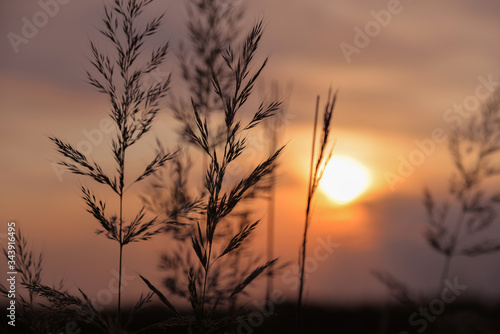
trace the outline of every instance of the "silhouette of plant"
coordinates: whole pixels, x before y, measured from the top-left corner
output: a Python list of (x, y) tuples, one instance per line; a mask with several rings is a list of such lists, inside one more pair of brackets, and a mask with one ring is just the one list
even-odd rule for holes
[[(143, 199), (147, 208), (159, 216), (165, 219), (164, 232), (175, 239), (170, 242), (172, 247), (162, 253), (159, 268), (167, 274), (162, 281), (170, 294), (183, 298), (189, 298), (189, 282), (188, 278), (196, 260), (194, 253), (189, 251), (192, 246), (191, 236), (197, 232), (196, 221), (206, 208), (204, 204), (206, 197), (202, 194), (197, 199), (192, 196), (187, 185), (187, 178), (192, 163), (187, 155), (180, 150), (166, 169), (167, 173), (160, 172), (156, 173), (155, 178)], [(260, 260), (259, 255), (248, 249), (252, 237), (250, 234), (243, 243), (225, 256), (224, 266), (214, 266), (212, 279), (207, 283), (209, 287), (207, 294), (209, 299), (216, 299), (226, 291), (233, 291), (237, 285), (249, 275), (252, 265)], [(236, 209), (221, 221), (214, 236), (214, 243), (228, 244), (237, 232), (248, 227), (253, 223), (251, 219), (252, 212), (250, 200), (257, 197), (262, 198), (261, 193), (266, 192), (266, 180), (262, 180), (263, 185), (256, 185), (254, 189), (249, 190), (238, 206), (243, 208), (238, 210)], [(234, 295), (225, 303), (229, 305), (229, 312), (236, 310), (238, 295)], [(169, 174), (170, 178), (166, 178), (163, 174)], [(276, 267), (267, 271), (276, 271)], [(197, 275), (201, 277), (201, 271)]]
[[(184, 236), (190, 239), (190, 245), (178, 249), (174, 255), (167, 256), (162, 263), (167, 269), (176, 266), (181, 266), (185, 276), (187, 288), (178, 286), (178, 282), (170, 278), (166, 283), (170, 290), (189, 299), (193, 313), (192, 317), (182, 315), (166, 297), (144, 277), (142, 278), (149, 287), (177, 316), (177, 323), (187, 323), (193, 333), (213, 333), (235, 322), (236, 318), (245, 314), (242, 307), (220, 318), (218, 313), (227, 307), (232, 298), (238, 295), (259, 276), (274, 265), (275, 259), (249, 270), (242, 280), (235, 282), (231, 272), (222, 270), (231, 262), (231, 256), (246, 244), (259, 222), (248, 223), (244, 217), (242, 224), (227, 223), (228, 218), (241, 206), (243, 200), (256, 192), (266, 177), (271, 173), (283, 148), (278, 149), (269, 157), (259, 164), (245, 177), (235, 180), (235, 176), (228, 173), (229, 169), (239, 163), (247, 147), (249, 133), (263, 121), (272, 116), (280, 108), (281, 102), (262, 103), (247, 122), (242, 120), (243, 108), (252, 92), (255, 82), (267, 63), (267, 59), (251, 74), (251, 65), (263, 33), (262, 22), (257, 22), (236, 53), (230, 45), (222, 55), (225, 71), (230, 72), (232, 85), (228, 88), (223, 88), (218, 73), (211, 72), (212, 89), (223, 107), (224, 122), (216, 130), (208, 124), (208, 113), (202, 113), (203, 107), (197, 104), (194, 98), (190, 101), (194, 124), (187, 122), (183, 124), (184, 132), (190, 143), (202, 151), (208, 161), (204, 175), (204, 193), (201, 215), (192, 215), (189, 232)], [(211, 145), (212, 131), (223, 133), (222, 142), (216, 145)], [(172, 325), (171, 319), (153, 326), (153, 328)], [(220, 236), (229, 232), (233, 232), (228, 241)], [(182, 253), (189, 250), (188, 260)]]
[[(267, 201), (268, 210), (267, 215), (267, 235), (266, 248), (267, 260), (269, 261), (276, 257), (274, 256), (275, 226), (275, 213), (276, 199), (277, 175), (277, 167), (269, 174), (268, 190), (264, 195), (264, 197)], [(276, 116), (268, 120), (265, 125), (268, 138), (271, 138), (269, 145), (269, 150), (270, 154), (276, 150), (278, 146), (279, 137), (278, 132), (283, 131), (285, 124), (285, 116), (287, 113), (286, 101), (276, 112)], [(266, 302), (269, 306), (271, 302), (271, 295), (274, 288), (274, 277), (277, 273), (276, 267), (275, 270), (270, 270), (267, 272), (266, 289)], [(278, 82), (273, 81), (271, 85), (271, 98), (276, 100), (283, 95), (290, 96), (292, 87), (289, 85), (281, 92)], [(282, 264), (282, 267), (286, 266), (288, 264)]]
[[(311, 207), (314, 196), (325, 169), (333, 153), (334, 141), (331, 140), (331, 123), (334, 109), (337, 97), (336, 93), (332, 95), (331, 89), (328, 94), (327, 102), (323, 114), (323, 122), (321, 131), (321, 137), (317, 138), (317, 131), (320, 97), (317, 97), (313, 133), (308, 192), (304, 231), (302, 244), (299, 256), (300, 281), (297, 308), (296, 329), (296, 333), (300, 333), (301, 315), (303, 291), (305, 283), (305, 278), (304, 274), (307, 245), (307, 235), (311, 219)], [(317, 141), (320, 146), (318, 153), (316, 153), (316, 145)]]
[[(111, 109), (110, 116), (114, 123), (116, 131), (112, 140), (112, 154), (116, 164), (115, 176), (107, 174), (102, 167), (73, 146), (51, 135), (50, 140), (55, 144), (58, 152), (66, 158), (58, 164), (75, 174), (87, 176), (99, 183), (106, 185), (117, 195), (119, 203), (119, 213), (111, 216), (107, 211), (106, 203), (97, 198), (87, 186), (81, 186), (82, 196), (88, 211), (98, 221), (99, 227), (96, 232), (117, 243), (119, 247), (119, 280), (117, 311), (119, 329), (122, 325), (121, 316), (121, 305), (123, 252), (124, 246), (134, 242), (147, 240), (162, 230), (157, 218), (147, 219), (145, 209), (141, 209), (129, 223), (125, 222), (123, 208), (123, 197), (130, 186), (145, 179), (167, 163), (174, 156), (160, 145), (151, 161), (140, 174), (134, 176), (131, 182), (126, 183), (126, 154), (130, 148), (144, 137), (151, 129), (160, 108), (160, 102), (165, 96), (170, 84), (170, 76), (151, 85), (145, 85), (143, 78), (156, 69), (164, 62), (168, 48), (168, 42), (153, 50), (149, 58), (141, 62), (145, 51), (144, 43), (158, 32), (163, 15), (150, 19), (143, 27), (139, 22), (142, 12), (154, 0), (115, 0), (111, 6), (106, 6), (103, 19), (104, 27), (99, 31), (113, 47), (113, 52), (100, 50), (94, 42), (90, 42), (92, 55), (90, 60), (94, 71), (86, 71), (88, 82), (109, 98)], [(63, 305), (78, 305), (93, 308), (89, 299), (82, 293), (85, 300), (75, 300), (72, 296), (38, 286), (35, 290), (54, 302)], [(106, 326), (99, 323), (101, 329)], [(144, 303), (141, 298), (140, 304)]]
[[(190, 36), (190, 49), (182, 45), (179, 56), (183, 77), (192, 95), (192, 103), (198, 106), (198, 112), (206, 120), (207, 128), (215, 130), (209, 132), (208, 146), (212, 149), (222, 150), (225, 144), (226, 128), (224, 124), (215, 127), (211, 127), (211, 118), (224, 113), (224, 104), (213, 88), (212, 71), (218, 79), (222, 92), (229, 92), (236, 81), (231, 69), (226, 65), (223, 55), (225, 50), (234, 40), (237, 34), (237, 22), (241, 17), (243, 9), (226, 0), (193, 0), (188, 3), (189, 19), (187, 25)], [(161, 171), (143, 199), (149, 209), (162, 217), (176, 216), (180, 219), (165, 225), (165, 231), (175, 239), (175, 250), (170, 249), (162, 254), (160, 268), (167, 273), (163, 283), (171, 294), (185, 298), (189, 295), (188, 286), (188, 278), (193, 262), (193, 256), (186, 249), (192, 247), (191, 235), (196, 232), (195, 220), (189, 218), (200, 214), (201, 200), (205, 200), (206, 190), (202, 189), (197, 197), (192, 196), (187, 185), (192, 164), (188, 149), (192, 147), (200, 149), (199, 145), (192, 143), (190, 134), (186, 129), (196, 127), (196, 118), (192, 111), (192, 106), (179, 99), (172, 99), (171, 106), (176, 117), (182, 123), (181, 136), (188, 144), (183, 150), (183, 154), (175, 157), (167, 174)], [(220, 290), (233, 291), (236, 285), (247, 277), (252, 264), (258, 262), (259, 257), (247, 249), (250, 242), (250, 237), (234, 251), (225, 255), (228, 266), (214, 266), (213, 272), (218, 281), (208, 282), (208, 299), (215, 299), (221, 294)], [(238, 208), (222, 220), (214, 236), (214, 242), (227, 244), (238, 231), (249, 227), (252, 222), (250, 218), (252, 211), (250, 200), (264, 197), (270, 189), (271, 173), (245, 194)], [(228, 300), (229, 312), (236, 310), (238, 293)], [(207, 168), (207, 156), (203, 153), (202, 168)], [(180, 210), (184, 211), (182, 215), (175, 215)], [(276, 146), (271, 154), (277, 150)], [(274, 271), (269, 268), (268, 273)]]
[[(182, 42), (177, 57), (179, 61), (182, 77), (188, 88), (190, 98), (197, 107), (200, 114), (206, 117), (207, 124), (210, 128), (211, 113), (220, 113), (224, 108), (221, 100), (213, 89), (212, 82), (212, 72), (217, 76), (222, 92), (229, 92), (234, 83), (234, 77), (230, 69), (226, 65), (222, 56), (228, 45), (232, 45), (239, 33), (238, 23), (242, 18), (244, 11), (242, 7), (235, 5), (233, 0), (190, 0), (187, 4), (188, 15), (187, 26), (189, 34), (189, 47)], [(172, 95), (170, 105), (175, 117), (183, 126), (180, 134), (188, 143), (192, 138), (184, 131), (187, 126), (196, 127), (196, 121), (191, 110), (191, 102), (180, 98), (176, 99)], [(220, 127), (215, 131), (211, 131), (209, 141), (209, 147), (223, 144), (224, 127)]]
[[(426, 240), (432, 248), (446, 257), (439, 283), (440, 287), (448, 276), (453, 259), (457, 256), (478, 256), (500, 251), (500, 239), (485, 238), (481, 241), (469, 241), (473, 237), (489, 228), (494, 223), (497, 214), (496, 209), (500, 199), (500, 193), (488, 194), (487, 183), (500, 173), (500, 167), (496, 163), (495, 158), (500, 151), (500, 129), (499, 125), (500, 117), (500, 90), (497, 90), (484, 106), (479, 114), (472, 116), (464, 126), (455, 129), (451, 136), (449, 146), (455, 169), (450, 180), (449, 193), (452, 200), (438, 203), (428, 188), (424, 189), (424, 205), (426, 209), (428, 225), (426, 232)], [(453, 214), (454, 207), (458, 215)]]
[[(17, 273), (16, 277), (17, 289), (13, 291), (2, 283), (0, 283), (0, 292), (6, 299), (15, 301), (16, 328), (34, 333), (46, 333), (60, 329), (62, 325), (70, 319), (60, 314), (56, 316), (47, 309), (42, 311), (36, 310), (36, 302), (40, 294), (29, 287), (41, 284), (43, 275), (43, 256), (42, 252), (37, 253), (29, 247), (28, 240), (19, 226), (8, 233), (8, 244), (3, 247), (3, 253), (7, 263), (15, 268), (8, 271)], [(58, 290), (64, 290), (64, 285), (62, 280), (57, 287)]]
[[(494, 192), (488, 187), (500, 173), (500, 167), (496, 162), (500, 148), (500, 89), (497, 89), (477, 114), (473, 115), (459, 127), (454, 128), (451, 134), (449, 142), (449, 151), (452, 157), (454, 170), (449, 182), (449, 199), (438, 201), (428, 188), (424, 188), (423, 203), (426, 211), (427, 223), (425, 234), (426, 241), (434, 250), (443, 255), (445, 259), (439, 279), (437, 294), (441, 292), (444, 282), (448, 278), (453, 259), (459, 256), (475, 257), (500, 251), (500, 238), (485, 237), (484, 234), (496, 220), (500, 194)], [(375, 276), (386, 285), (398, 301), (405, 302), (416, 299), (409, 297), (411, 291), (407, 286), (388, 273), (376, 271)]]
[[(210, 119), (215, 114), (222, 114), (224, 108), (212, 85), (212, 71), (216, 74), (224, 91), (229, 89), (234, 79), (231, 75), (231, 69), (225, 66), (222, 54), (227, 46), (233, 42), (237, 33), (237, 22), (243, 14), (243, 9), (226, 0), (192, 0), (187, 3), (188, 18), (186, 26), (189, 32), (189, 48), (182, 41), (177, 57), (180, 64), (182, 77), (201, 115), (206, 117), (207, 126), (210, 127)], [(167, 173), (160, 170), (143, 200), (150, 211), (163, 217), (178, 217), (177, 221), (170, 221), (163, 229), (177, 241), (191, 243), (191, 236), (194, 226), (188, 226), (193, 221), (188, 218), (194, 213), (198, 213), (201, 208), (201, 200), (206, 193), (202, 190), (197, 199), (190, 195), (188, 183), (192, 164), (188, 148), (199, 148), (189, 143), (189, 135), (185, 132), (186, 127), (196, 127), (195, 119), (191, 110), (191, 105), (181, 98), (175, 99), (172, 94), (170, 105), (175, 117), (181, 124), (181, 136), (187, 144), (182, 150), (182, 155), (177, 155)], [(186, 275), (180, 270), (181, 266), (171, 266), (170, 263), (182, 263), (178, 255), (184, 254), (186, 264), (190, 262), (189, 254), (184, 252), (178, 253), (174, 251), (170, 260), (168, 251), (162, 254), (160, 268), (166, 271), (168, 276), (164, 280), (165, 285), (174, 294), (179, 294), (178, 287)], [(219, 127), (209, 140), (209, 147), (218, 147), (224, 143), (224, 127)], [(226, 238), (233, 235), (230, 230), (232, 225), (227, 219), (214, 238)], [(240, 256), (240, 250), (227, 256)], [(204, 154), (202, 168), (206, 168), (206, 159)], [(182, 219), (187, 219), (187, 223), (181, 223)], [(176, 246), (183, 248), (183, 244)], [(235, 257), (234, 262), (239, 262)]]

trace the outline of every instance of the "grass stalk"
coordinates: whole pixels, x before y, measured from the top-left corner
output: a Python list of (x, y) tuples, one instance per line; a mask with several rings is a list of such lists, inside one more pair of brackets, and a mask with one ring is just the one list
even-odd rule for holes
[[(296, 327), (296, 334), (300, 333), (302, 313), (303, 295), (305, 283), (305, 266), (307, 247), (307, 239), (311, 218), (311, 208), (314, 196), (320, 181), (322, 177), (326, 166), (331, 158), (333, 151), (333, 146), (330, 137), (331, 123), (337, 94), (332, 95), (330, 89), (323, 116), (323, 124), (321, 137), (317, 138), (317, 132), (319, 112), (320, 96), (317, 97), (316, 102), (311, 153), (310, 170), (308, 184), (308, 192), (303, 236), (299, 258), (300, 282), (297, 306)], [(316, 143), (318, 140), (321, 145), (318, 154), (316, 154)]]
[(308, 193), (305, 217), (304, 231), (303, 235), (303, 239), (301, 247), (301, 257), (299, 261), (300, 271), (300, 280), (298, 301), (297, 308), (296, 328), (298, 333), (301, 320), (301, 313), (303, 293), (304, 284), (304, 280), (305, 266), (303, 265), (305, 262), (307, 246), (307, 236), (309, 227), (310, 213), (310, 209), (313, 196), (313, 191), (312, 186), (313, 182), (314, 172), (315, 150), (317, 126), (317, 122), (319, 111), (319, 104), (320, 98), (318, 95), (316, 102), (314, 122), (312, 144), (310, 164), (310, 170), (308, 184)]
[[(233, 263), (234, 256), (247, 245), (260, 221), (241, 224), (235, 218), (242, 203), (254, 197), (268, 178), (275, 166), (283, 148), (278, 149), (260, 163), (237, 176), (228, 172), (234, 167), (246, 160), (240, 159), (247, 150), (252, 130), (274, 115), (281, 106), (281, 101), (262, 102), (252, 113), (243, 113), (243, 108), (251, 109), (245, 105), (254, 89), (255, 83), (268, 61), (267, 57), (256, 69), (253, 69), (253, 60), (263, 34), (263, 22), (256, 22), (239, 47), (227, 46), (220, 59), (223, 70), (211, 70), (210, 77), (211, 96), (215, 96), (219, 102), (214, 104), (222, 107), (223, 119), (219, 124), (209, 124), (209, 115), (204, 111), (208, 109), (194, 96), (191, 101), (191, 118), (183, 123), (183, 136), (206, 157), (207, 162), (203, 180), (202, 203), (201, 208), (185, 226), (189, 233), (186, 239), (190, 241), (190, 253), (175, 257), (175, 261), (167, 259), (167, 265), (173, 267), (172, 263), (179, 264), (187, 275), (188, 290), (182, 295), (190, 301), (193, 312), (193, 319), (188, 324), (194, 333), (199, 334), (219, 332), (237, 323), (244, 309), (240, 308), (228, 314), (226, 307), (254, 281), (273, 267), (276, 259), (251, 269), (255, 263), (249, 261), (247, 269), (236, 277), (227, 274), (227, 263)], [(162, 293), (143, 278), (148, 287), (172, 310), (176, 309)], [(170, 280), (169, 285), (177, 290), (177, 283)], [(222, 319), (218, 319), (221, 312), (225, 314)]]
[(118, 323), (121, 324), (121, 318), (122, 320), (121, 313), (121, 305), (122, 283), (122, 276), (123, 254), (123, 192), (122, 194), (123, 188), (120, 193), (119, 206), (120, 233), (119, 240), (120, 240), (119, 245), (119, 264), (118, 295)]
[[(129, 187), (149, 177), (171, 160), (174, 154), (168, 152), (159, 144), (152, 161), (131, 182), (125, 183), (126, 152), (150, 131), (160, 108), (160, 101), (165, 97), (170, 85), (170, 76), (159, 79), (151, 84), (145, 84), (145, 79), (165, 61), (168, 49), (168, 42), (156, 47), (149, 56), (142, 57), (145, 51), (144, 42), (157, 33), (163, 18), (162, 14), (147, 21), (144, 28), (140, 18), (142, 11), (154, 0), (116, 0), (112, 5), (105, 7), (104, 28), (99, 30), (104, 39), (113, 47), (102, 50), (92, 40), (90, 44), (92, 55), (90, 60), (94, 71), (86, 71), (88, 82), (109, 98), (111, 107), (110, 116), (115, 126), (112, 142), (112, 155), (116, 164), (116, 171), (114, 175), (108, 175), (100, 165), (71, 145), (53, 136), (49, 137), (65, 160), (58, 164), (74, 174), (85, 176), (107, 186), (117, 195), (119, 203), (119, 211), (117, 215), (109, 215), (106, 209), (106, 203), (98, 199), (88, 187), (81, 186), (82, 198), (86, 202), (88, 212), (92, 214), (100, 226), (97, 232), (118, 243), (119, 248), (118, 261), (119, 274), (118, 281), (117, 328), (122, 329), (122, 279), (124, 255), (124, 247), (133, 242), (145, 241), (161, 231), (157, 218), (146, 219), (144, 206), (130, 222), (125, 223), (123, 208), (124, 194)], [(53, 290), (52, 296), (62, 296)], [(141, 298), (139, 304), (143, 305), (146, 299)], [(144, 59), (141, 63), (138, 59)]]
[[(274, 240), (275, 218), (275, 204), (276, 184), (275, 179), (276, 177), (274, 169), (270, 175), (270, 184), (268, 206), (268, 213), (267, 236), (267, 260), (270, 261), (275, 258), (274, 255)], [(266, 302), (269, 303), (271, 302), (271, 294), (273, 290), (273, 286), (274, 274), (272, 270), (267, 273), (266, 296)], [(276, 143), (276, 137), (274, 134), (273, 139), (273, 143)], [(276, 148), (274, 144), (273, 147)]]
[[(500, 169), (497, 163), (500, 152), (500, 128), (496, 125), (500, 114), (500, 88), (498, 88), (482, 106), (480, 110), (463, 124), (454, 128), (451, 132), (448, 149), (452, 159), (454, 169), (449, 180), (448, 197), (438, 202), (426, 186), (423, 192), (423, 204), (426, 210), (427, 226), (425, 233), (425, 238), (430, 247), (438, 253), (444, 256), (443, 266), (437, 274), (439, 278), (436, 294), (439, 295), (444, 287), (444, 282), (450, 275), (454, 258), (458, 256), (474, 257), (500, 252), (500, 239), (491, 237), (487, 232), (496, 220), (500, 198), (500, 194), (486, 187), (487, 183), (500, 175)], [(388, 288), (399, 302), (416, 304), (414, 298), (410, 298), (410, 290), (407, 285), (401, 282), (389, 273), (374, 272), (375, 276)]]

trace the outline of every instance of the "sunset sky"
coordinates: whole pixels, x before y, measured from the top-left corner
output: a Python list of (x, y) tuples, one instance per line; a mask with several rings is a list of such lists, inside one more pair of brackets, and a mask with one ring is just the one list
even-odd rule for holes
[[(425, 213), (422, 203), (422, 188), (427, 185), (438, 193), (445, 193), (452, 165), (447, 150), (447, 133), (465, 118), (453, 110), (454, 105), (464, 103), (471, 95), (482, 99), (499, 81), (500, 40), (500, 3), (496, 0), (397, 1), (341, 0), (248, 0), (243, 30), (260, 18), (264, 19), (266, 27), (258, 60), (271, 56), (255, 95), (276, 80), (282, 88), (288, 86), (286, 126), (279, 134), (280, 141), (287, 145), (280, 164), (277, 193), (276, 232), (276, 255), (285, 261), (296, 263), (303, 227), (315, 100), (318, 93), (325, 102), (329, 86), (339, 90), (333, 125), (337, 143), (333, 155), (348, 157), (360, 163), (370, 174), (369, 187), (356, 199), (343, 205), (336, 204), (321, 187), (315, 200), (310, 236), (309, 254), (326, 243), (338, 244), (337, 248), (312, 271), (307, 280), (306, 299), (327, 303), (389, 300), (387, 290), (371, 274), (372, 269), (386, 269), (416, 289), (424, 292), (436, 287), (444, 258), (429, 248), (424, 239)], [(85, 209), (79, 194), (79, 184), (93, 185), (91, 181), (65, 173), (58, 177), (52, 164), (59, 159), (47, 136), (55, 135), (76, 145), (86, 139), (84, 132), (98, 129), (108, 110), (108, 101), (85, 82), (84, 68), (88, 67), (89, 37), (96, 37), (104, 0), (84, 0), (63, 1), (47, 22), (22, 43), (12, 43), (12, 33), (22, 37), (25, 23), (33, 21), (49, 0), (33, 1), (0, 2), (1, 51), (0, 56), (0, 233), (5, 233), (8, 221), (15, 221), (45, 256), (45, 281), (50, 285), (64, 277), (69, 288), (81, 287), (92, 295), (108, 282), (117, 263), (115, 243), (94, 234), (97, 224)], [(467, 293), (500, 297), (498, 254), (471, 259), (462, 257), (454, 262), (451, 275), (471, 286)], [(158, 1), (166, 16), (159, 38), (171, 40), (171, 52), (161, 74), (173, 72), (173, 95), (180, 80), (174, 51), (186, 37), (184, 0)], [(168, 246), (169, 238), (161, 236), (149, 242), (127, 247), (125, 267), (127, 274), (140, 273), (159, 280), (158, 255)], [(176, 125), (169, 116), (166, 105), (148, 141), (153, 144), (155, 136), (174, 149)], [(395, 179), (402, 169), (402, 161), (408, 161), (426, 143), (432, 147), (421, 165)], [(294, 284), (284, 275), (276, 278), (276, 287), (295, 299)], [(135, 278), (127, 289), (127, 297), (133, 299), (147, 288)], [(130, 216), (139, 204), (137, 197), (145, 189), (138, 187), (130, 191)], [(147, 162), (154, 150), (146, 145), (137, 155), (137, 164)], [(263, 219), (257, 242), (264, 244), (266, 206), (254, 218)], [(110, 143), (106, 141), (92, 152), (104, 158)], [(488, 233), (500, 234), (499, 222)], [(114, 201), (109, 193), (105, 200)]]

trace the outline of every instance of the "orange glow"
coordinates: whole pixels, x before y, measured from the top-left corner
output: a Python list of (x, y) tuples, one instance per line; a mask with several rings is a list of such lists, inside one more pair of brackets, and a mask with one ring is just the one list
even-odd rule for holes
[(317, 236), (328, 234), (334, 236), (335, 240), (342, 244), (342, 248), (356, 251), (362, 251), (374, 248), (377, 243), (377, 231), (370, 218), (369, 209), (361, 203), (353, 203), (350, 205), (344, 205), (332, 207), (329, 196), (318, 196), (318, 202), (314, 212), (313, 223), (316, 229)]

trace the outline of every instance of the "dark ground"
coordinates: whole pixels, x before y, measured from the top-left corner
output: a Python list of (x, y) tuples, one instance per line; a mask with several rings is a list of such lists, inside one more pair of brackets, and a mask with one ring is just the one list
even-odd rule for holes
[[(446, 305), (442, 313), (434, 315), (430, 312), (426, 315), (419, 315), (419, 307), (408, 308), (393, 306), (384, 308), (372, 306), (360, 307), (305, 307), (303, 314), (303, 329), (301, 333), (307, 334), (314, 333), (357, 334), (412, 334), (416, 333), (437, 334), (500, 334), (500, 304), (493, 306), (484, 306), (477, 303), (455, 304)], [(231, 330), (222, 330), (215, 333), (224, 334), (295, 334), (296, 306), (291, 304), (284, 304), (277, 308), (274, 315), (270, 315), (261, 310), (254, 310), (250, 319), (242, 320)], [(166, 309), (159, 306), (154, 306), (145, 311), (136, 322), (133, 327), (139, 329), (165, 319), (170, 314)], [(85, 328), (81, 323), (77, 329), (63, 329), (50, 334), (73, 334), (98, 333), (95, 329)], [(145, 331), (140, 333), (150, 333), (187, 334), (187, 329), (173, 327), (166, 330)], [(19, 333), (27, 334), (31, 332), (16, 325), (16, 331), (9, 329), (8, 333)], [(413, 316), (413, 322), (408, 321)], [(0, 333), (6, 330), (0, 328)]]
[[(368, 334), (412, 334), (416, 333), (439, 334), (500, 334), (500, 305), (493, 307), (482, 306), (476, 303), (456, 304), (446, 305), (444, 311), (437, 315), (433, 315), (429, 310), (428, 319), (423, 315), (419, 315), (420, 309), (416, 308), (393, 306), (385, 308), (371, 306), (361, 307), (308, 307), (304, 309), (303, 318), (303, 333)], [(241, 320), (234, 331), (227, 333), (242, 334), (288, 334), (295, 333), (296, 311), (296, 305), (282, 305), (276, 309), (275, 315), (268, 316), (261, 311), (256, 310), (251, 318), (245, 321)], [(160, 313), (150, 310), (149, 314), (143, 318), (146, 322), (154, 321)], [(162, 331), (152, 332), (150, 333), (186, 333), (185, 329), (173, 329), (166, 332)], [(409, 321), (410, 316), (417, 312), (413, 319), (413, 326)], [(265, 319), (262, 325), (263, 315)], [(227, 332), (221, 330), (221, 334)]]

